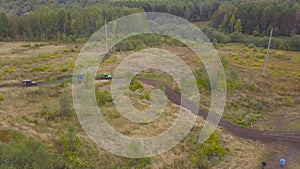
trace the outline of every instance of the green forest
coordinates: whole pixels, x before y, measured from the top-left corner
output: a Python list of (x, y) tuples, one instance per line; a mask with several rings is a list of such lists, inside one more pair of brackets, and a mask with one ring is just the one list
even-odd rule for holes
[[(258, 46), (266, 46), (267, 38), (272, 27), (274, 28), (273, 36), (278, 37), (273, 44), (275, 48), (298, 50), (300, 49), (300, 0), (287, 0), (283, 1), (279, 0), (254, 1), (231, 0), (227, 1), (221, 0), (172, 0), (160, 1), (156, 0), (146, 1), (105, 1), (83, 0), (74, 1), (69, 0), (47, 1), (42, 0), (38, 1), (9, 1), (1, 0), (2, 11), (0, 14), (0, 41), (7, 41), (19, 40), (32, 41), (52, 41), (73, 42), (82, 37), (83, 41), (104, 25), (104, 18), (110, 21), (120, 17), (134, 13), (143, 12), (163, 12), (182, 17), (192, 22), (208, 21), (210, 25), (203, 30), (211, 40), (219, 43), (236, 42), (243, 42), (252, 43)], [(287, 39), (283, 37), (292, 37)]]

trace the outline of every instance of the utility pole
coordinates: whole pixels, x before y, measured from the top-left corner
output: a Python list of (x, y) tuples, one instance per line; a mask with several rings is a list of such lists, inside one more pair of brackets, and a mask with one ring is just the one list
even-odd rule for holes
[(267, 52), (264, 66), (263, 75), (264, 77), (266, 74), (266, 68), (268, 59), (269, 51), (270, 49), (272, 36), (273, 32), (273, 28), (271, 28), (271, 31), (269, 41), (268, 48)]
[(105, 35), (106, 49), (106, 53), (108, 53), (108, 43), (107, 38), (108, 40), (107, 35), (108, 37), (108, 32), (106, 19), (105, 17)]

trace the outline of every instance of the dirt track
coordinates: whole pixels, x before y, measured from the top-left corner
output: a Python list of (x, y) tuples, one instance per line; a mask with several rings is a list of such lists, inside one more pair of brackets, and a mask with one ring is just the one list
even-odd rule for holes
[[(234, 125), (231, 123), (227, 121), (221, 119), (219, 126), (221, 126), (228, 130), (232, 135), (239, 137), (256, 141), (260, 141), (260, 142), (265, 144), (272, 143), (277, 143), (281, 145), (285, 145), (291, 148), (296, 149), (300, 152), (300, 132), (280, 132), (262, 131), (250, 129), (245, 128)], [(181, 105), (181, 95), (166, 85), (164, 85), (165, 87), (165, 93), (169, 100), (178, 105)], [(197, 114), (205, 118), (207, 117), (207, 113), (201, 109), (197, 111), (195, 108), (196, 106), (191, 103), (190, 103), (182, 105), (186, 108), (193, 112), (191, 113)], [(138, 79), (141, 81), (146, 84), (151, 86), (156, 87), (158, 86), (158, 82), (154, 80), (146, 79)], [(194, 111), (196, 110), (197, 112)]]
[[(239, 137), (256, 141), (260, 141), (260, 142), (265, 144), (272, 143), (277, 143), (281, 145), (285, 145), (291, 148), (296, 149), (300, 151), (300, 131), (298, 132), (280, 132), (262, 131), (250, 129), (245, 128), (237, 126), (229, 122), (222, 119), (221, 119), (218, 125), (223, 127), (227, 130), (233, 135)], [(146, 84), (154, 87), (158, 87), (160, 85), (164, 85), (165, 89), (165, 93), (169, 100), (173, 102), (174, 104), (181, 105), (181, 95), (174, 90), (172, 89), (168, 86), (159, 81), (155, 80), (140, 78), (139, 79), (139, 80)], [(185, 104), (183, 105), (182, 106), (188, 109), (193, 113), (203, 117), (205, 120), (208, 114), (201, 109), (197, 110), (196, 105), (186, 100), (185, 99)], [(22, 87), (22, 85), (2, 85), (0, 88), (9, 88)], [(41, 82), (39, 82), (38, 85), (49, 85), (49, 83)], [(63, 79), (59, 81), (63, 81), (65, 79)]]
[[(270, 131), (263, 131), (245, 128), (235, 125), (225, 120), (221, 119), (218, 125), (223, 127), (233, 135), (240, 138), (249, 139), (263, 143), (268, 145), (274, 143), (279, 145), (283, 145), (288, 147), (288, 149), (278, 154), (277, 156), (285, 157), (287, 160), (292, 161), (300, 155), (300, 131), (296, 132), (286, 132), (280, 131), (282, 132)], [(141, 78), (137, 79), (146, 84), (154, 87), (158, 87), (163, 85), (165, 89), (165, 93), (169, 100), (175, 104), (180, 105), (188, 109), (193, 113), (203, 117), (205, 120), (208, 114), (203, 110), (197, 109), (195, 104), (188, 101), (184, 100), (185, 104), (181, 105), (181, 95), (171, 88), (162, 82), (161, 81)], [(22, 87), (22, 85), (1, 85), (0, 88), (9, 88)], [(270, 163), (274, 165), (268, 166), (272, 168), (277, 168), (276, 161), (280, 157), (275, 157)], [(43, 86), (44, 85), (49, 85), (49, 83), (40, 82), (39, 85)], [(59, 80), (64, 81), (65, 79)]]

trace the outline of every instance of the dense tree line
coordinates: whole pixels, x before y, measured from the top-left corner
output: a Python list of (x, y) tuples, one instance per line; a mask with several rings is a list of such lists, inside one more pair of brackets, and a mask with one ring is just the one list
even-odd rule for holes
[(280, 1), (276, 0), (268, 0), (266, 1), (261, 1), (253, 3), (250, 2), (246, 3), (235, 4), (231, 3), (225, 3), (221, 5), (212, 17), (211, 21), (211, 25), (216, 28), (222, 31), (228, 32), (230, 33), (234, 31), (241, 31), (244, 33), (256, 35), (262, 34), (265, 35), (269, 33), (272, 26), (274, 29), (274, 36), (289, 36), (292, 34), (300, 34), (300, 3), (293, 0)]
[(274, 36), (289, 36), (292, 34), (300, 34), (300, 0), (263, 0), (253, 1), (231, 0), (226, 1), (222, 0), (171, 0), (159, 1), (153, 0), (151, 1), (120, 1), (114, 2), (115, 5), (122, 6), (137, 7), (142, 8), (146, 11), (163, 12), (186, 18), (191, 21), (204, 21), (211, 20), (210, 25), (218, 30), (230, 33), (236, 31), (237, 31), (249, 34), (258, 34), (267, 35), (270, 31), (271, 27), (274, 27)]
[(0, 40), (11, 40), (9, 39), (18, 40), (56, 40), (69, 41), (74, 40), (78, 38), (87, 38), (101, 27), (104, 25), (104, 19), (105, 17), (108, 21), (113, 20), (122, 16), (138, 12), (142, 12), (144, 10), (136, 8), (120, 7), (115, 7), (108, 5), (102, 5), (98, 6), (93, 6), (86, 8), (74, 8), (70, 9), (66, 8), (51, 8), (44, 6), (40, 7), (36, 10), (25, 15), (19, 16), (14, 15), (10, 16), (5, 13), (4, 12), (0, 13)]
[[(12, 1), (2, 0), (0, 3), (9, 6), (9, 4), (21, 4), (29, 6), (33, 11), (25, 13), (14, 13), (0, 12), (0, 40), (50, 40), (73, 41), (78, 38), (87, 38), (98, 29), (104, 25), (104, 17), (110, 20), (133, 13), (146, 11), (147, 12), (155, 11), (168, 13), (185, 18), (191, 21), (210, 21), (210, 26), (221, 32), (228, 34), (233, 34), (232, 39), (236, 41), (241, 37), (237, 32), (252, 35), (256, 37), (268, 35), (272, 26), (274, 29), (274, 36), (294, 36), (300, 33), (300, 0), (287, 0), (283, 1), (279, 0), (259, 0), (254, 2), (250, 1), (236, 0), (170, 0), (130, 1), (126, 0), (116, 1), (104, 0), (100, 1), (90, 0), (68, 0), (46, 1), (42, 0), (32, 1)], [(225, 38), (219, 33), (214, 33), (219, 37), (210, 39), (215, 39), (219, 42), (227, 42), (229, 38)], [(44, 3), (52, 7), (43, 6)]]

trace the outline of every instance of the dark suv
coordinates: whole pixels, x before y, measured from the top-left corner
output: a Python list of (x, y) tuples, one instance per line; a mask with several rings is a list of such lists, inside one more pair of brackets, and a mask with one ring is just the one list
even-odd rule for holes
[(23, 80), (23, 86), (26, 87), (36, 86), (36, 82), (34, 82), (30, 80)]

